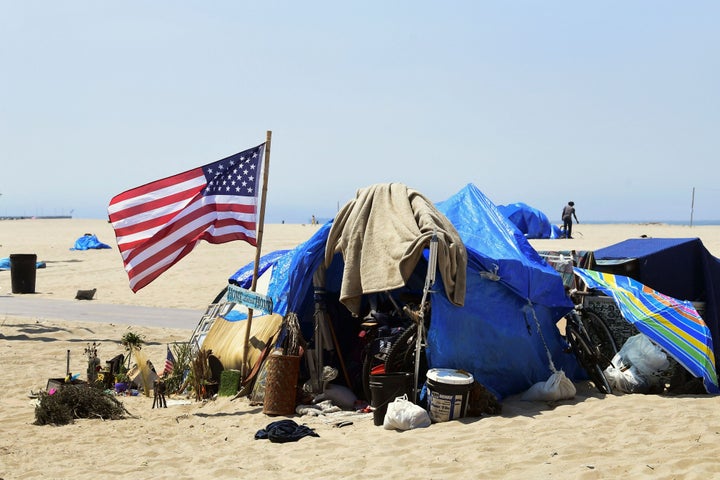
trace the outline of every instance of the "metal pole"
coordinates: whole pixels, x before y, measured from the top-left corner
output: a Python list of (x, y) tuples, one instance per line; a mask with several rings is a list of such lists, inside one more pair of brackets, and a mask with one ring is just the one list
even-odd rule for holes
[(424, 320), (425, 304), (428, 293), (434, 284), (436, 277), (438, 241), (437, 230), (435, 230), (430, 241), (430, 249), (424, 289), (420, 308), (415, 350), (414, 381), (414, 394), (413, 403), (418, 401), (418, 384), (421, 349), (425, 344)]
[(693, 187), (692, 192), (691, 209), (690, 224), (691, 228), (693, 225), (693, 221), (694, 205), (695, 187)]

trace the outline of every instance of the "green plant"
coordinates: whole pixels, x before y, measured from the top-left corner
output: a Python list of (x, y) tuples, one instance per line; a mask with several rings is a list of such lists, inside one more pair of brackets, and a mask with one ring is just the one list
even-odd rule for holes
[(126, 366), (122, 365), (119, 368), (119, 372), (115, 374), (115, 381), (118, 383), (127, 383), (129, 382), (128, 369)]
[(133, 350), (140, 350), (144, 342), (144, 336), (136, 333), (132, 331), (127, 331), (121, 338), (121, 343), (125, 349), (128, 353), (127, 358), (127, 369), (131, 368), (131, 358)]
[(178, 392), (183, 385), (189, 372), (192, 359), (192, 350), (189, 343), (176, 343), (172, 345), (172, 352), (175, 360), (172, 372), (165, 377), (166, 390), (171, 393)]

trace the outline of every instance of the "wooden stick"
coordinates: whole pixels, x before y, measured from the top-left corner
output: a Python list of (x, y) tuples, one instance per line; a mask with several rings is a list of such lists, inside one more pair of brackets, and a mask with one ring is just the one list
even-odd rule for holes
[(338, 342), (332, 321), (324, 310), (323, 313), (328, 324), (335, 347), (337, 351), (338, 356), (347, 386), (352, 389), (352, 386), (345, 364), (339, 342)]
[[(272, 132), (267, 130), (266, 137), (263, 173), (263, 182), (259, 218), (257, 230), (256, 245), (256, 252), (251, 287), (251, 291), (255, 292), (259, 267), (259, 262), (261, 255), (261, 249), (264, 226), (264, 222), (268, 175)], [(252, 324), (253, 309), (249, 308), (244, 341), (243, 359), (242, 378), (246, 376), (250, 367), (248, 363), (250, 332)]]

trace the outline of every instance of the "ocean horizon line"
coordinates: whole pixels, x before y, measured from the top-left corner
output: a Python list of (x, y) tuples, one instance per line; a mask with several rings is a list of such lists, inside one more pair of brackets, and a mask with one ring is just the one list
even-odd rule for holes
[[(585, 220), (581, 223), (588, 224), (622, 224), (629, 225), (636, 224), (640, 225), (655, 224), (662, 224), (678, 226), (720, 226), (720, 219), (714, 220), (693, 220), (692, 223), (688, 220)], [(18, 220), (41, 219), (63, 219), (86, 220), (108, 220), (104, 218), (92, 216), (88, 217), (77, 217), (69, 215), (52, 215), (50, 216), (0, 216), (0, 220)], [(304, 221), (290, 221), (271, 219), (264, 220), (266, 224), (312, 224), (312, 217)], [(319, 224), (328, 223), (332, 218), (317, 217), (315, 221)], [(561, 222), (550, 222), (559, 225)]]

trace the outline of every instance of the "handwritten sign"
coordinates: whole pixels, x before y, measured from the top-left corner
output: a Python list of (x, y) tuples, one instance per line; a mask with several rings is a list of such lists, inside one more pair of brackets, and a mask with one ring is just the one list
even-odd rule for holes
[(259, 310), (271, 315), (273, 311), (273, 302), (271, 298), (265, 295), (255, 292), (230, 284), (228, 287), (227, 300), (245, 305), (248, 309)]

